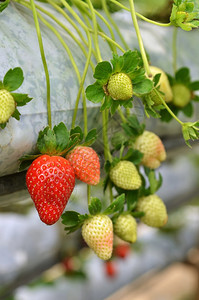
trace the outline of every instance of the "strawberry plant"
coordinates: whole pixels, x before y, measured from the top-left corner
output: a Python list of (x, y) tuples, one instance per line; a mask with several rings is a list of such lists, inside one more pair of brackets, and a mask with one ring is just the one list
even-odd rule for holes
[[(52, 10), (33, 0), (13, 0), (12, 4), (21, 6), (32, 13), (38, 40), (39, 47), (46, 80), (46, 94), (47, 122), (46, 127), (38, 132), (38, 137), (34, 153), (23, 155), (20, 160), (20, 170), (27, 169), (26, 182), (28, 190), (41, 220), (49, 226), (61, 219), (67, 233), (81, 229), (83, 239), (99, 258), (107, 261), (107, 272), (111, 277), (114, 273), (110, 261), (113, 251), (114, 234), (127, 243), (135, 243), (137, 239), (137, 220), (153, 227), (165, 226), (168, 217), (165, 203), (156, 195), (164, 179), (157, 170), (166, 159), (166, 151), (160, 138), (154, 133), (146, 129), (145, 122), (141, 123), (135, 113), (135, 99), (139, 99), (143, 109), (144, 118), (157, 118), (161, 121), (175, 120), (180, 124), (185, 142), (191, 147), (190, 140), (197, 140), (199, 136), (199, 121), (185, 122), (179, 118), (179, 112), (183, 112), (186, 117), (191, 117), (198, 100), (199, 81), (192, 81), (189, 68), (185, 67), (177, 69), (177, 48), (176, 43), (178, 30), (191, 31), (199, 26), (199, 8), (196, 1), (186, 0), (173, 0), (169, 23), (162, 23), (151, 20), (135, 11), (134, 0), (129, 0), (128, 3), (114, 0), (91, 1), (71, 0), (44, 0)], [(78, 92), (71, 95), (75, 101), (73, 116), (70, 124), (66, 125), (62, 122), (53, 126), (54, 122), (51, 111), (51, 80), (40, 26), (41, 22), (65, 49), (77, 77), (71, 79), (78, 81)], [(145, 49), (137, 18), (156, 26), (173, 27), (173, 74), (168, 74), (158, 66), (150, 65), (149, 55)], [(23, 83), (23, 72), (19, 67), (8, 71), (0, 85), (0, 125), (3, 129), (11, 116), (19, 119), (18, 106), (24, 105), (31, 100), (27, 95), (12, 93)], [(132, 20), (135, 31), (139, 49), (131, 49), (120, 30), (120, 24), (115, 23), (113, 12), (125, 10)], [(87, 185), (88, 212), (83, 214), (67, 210), (67, 204), (78, 180)], [(89, 100), (98, 111), (99, 123), (102, 123), (103, 157), (100, 161), (95, 141), (99, 139), (96, 128), (89, 128), (87, 106)], [(72, 39), (85, 58), (84, 69), (80, 69), (65, 38), (66, 34)], [(119, 121), (119, 128), (115, 134), (109, 134), (110, 118), (114, 115)], [(95, 197), (95, 187), (102, 180), (105, 202)], [(102, 54), (99, 36), (112, 52), (105, 60)], [(82, 105), (83, 127), (76, 125), (80, 101)], [(0, 2), (0, 13), (9, 8), (10, 0)], [(88, 78), (90, 69), (94, 75)], [(65, 18), (70, 26), (64, 23)], [(123, 252), (117, 255), (125, 256)], [(87, 80), (92, 83), (87, 85)]]
[(16, 90), (22, 85), (24, 78), (22, 69), (18, 67), (9, 70), (5, 75), (2, 82), (1, 80), (0, 83), (0, 127), (3, 129), (6, 125), (11, 116), (12, 117), (18, 120), (20, 119), (20, 113), (17, 108), (17, 107), (25, 105), (33, 99), (26, 94), (14, 93), (12, 92)]

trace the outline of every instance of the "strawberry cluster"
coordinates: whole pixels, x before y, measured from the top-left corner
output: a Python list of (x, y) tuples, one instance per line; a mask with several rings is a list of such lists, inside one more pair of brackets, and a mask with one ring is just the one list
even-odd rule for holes
[[(76, 146), (82, 138), (82, 133), (79, 126), (72, 130), (70, 134), (64, 124), (60, 123), (59, 125), (54, 127), (52, 131), (49, 126), (39, 133), (39, 137), (37, 143), (37, 147), (42, 154), (26, 156), (21, 158), (21, 168), (25, 167), (27, 162), (32, 159), (34, 160), (28, 169), (26, 176), (26, 185), (40, 217), (41, 221), (48, 225), (51, 225), (57, 222), (62, 214), (75, 186), (75, 179), (78, 179), (90, 185), (95, 185), (99, 183), (100, 177), (100, 164), (98, 155), (92, 148), (84, 145)], [(94, 140), (95, 132), (89, 132), (90, 139), (87, 138), (87, 145)]]

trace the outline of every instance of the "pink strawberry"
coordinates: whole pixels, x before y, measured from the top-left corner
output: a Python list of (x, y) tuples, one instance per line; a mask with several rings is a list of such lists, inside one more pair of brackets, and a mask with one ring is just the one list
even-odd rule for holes
[(106, 215), (95, 215), (84, 221), (82, 228), (82, 235), (85, 241), (90, 248), (96, 253), (98, 257), (104, 260), (107, 260), (111, 258), (113, 247), (113, 225), (111, 219)]
[(70, 163), (74, 170), (76, 178), (90, 185), (96, 185), (99, 183), (100, 177), (100, 163), (99, 158), (97, 154), (91, 147), (81, 146), (76, 146), (66, 157), (66, 158)]
[(166, 154), (164, 146), (162, 142), (158, 136), (152, 132), (148, 131), (144, 131), (142, 135), (139, 136), (135, 142), (135, 143), (134, 147), (142, 153), (144, 154), (142, 161), (143, 165), (152, 169), (155, 169), (159, 167), (161, 162), (165, 160), (166, 158)]
[(34, 160), (29, 168), (26, 175), (26, 182), (28, 190), (34, 203), (39, 215), (41, 221), (49, 225), (56, 223), (59, 219), (67, 203), (74, 188), (75, 184), (75, 175), (73, 169), (70, 164), (67, 160), (63, 158), (58, 156), (53, 156), (43, 155)]

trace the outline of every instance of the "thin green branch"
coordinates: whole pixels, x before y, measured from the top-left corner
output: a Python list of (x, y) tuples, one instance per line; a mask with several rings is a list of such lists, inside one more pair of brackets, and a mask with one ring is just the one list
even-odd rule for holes
[(155, 92), (158, 97), (164, 106), (170, 114), (179, 124), (183, 126), (184, 124), (185, 123), (181, 121), (172, 111), (168, 106), (161, 96), (160, 97), (160, 92), (159, 94), (155, 88), (154, 90)]
[[(63, 15), (66, 19), (74, 28), (80, 37), (83, 43), (88, 47), (88, 44), (81, 31), (77, 25), (67, 14), (61, 7), (56, 4), (55, 4), (53, 0), (45, 0), (54, 7), (59, 13)], [(70, 6), (68, 5), (67, 5), (66, 1), (59, 0), (63, 2), (62, 3), (67, 9), (71, 14), (71, 10), (72, 10)], [(77, 20), (76, 17), (75, 19)], [(81, 23), (80, 25), (82, 25)]]
[[(154, 21), (145, 17), (141, 14), (136, 12), (136, 16), (145, 21), (152, 24), (163, 27), (167, 27), (171, 26), (171, 25), (170, 21), (169, 23), (162, 23)], [(110, 0), (111, 2), (115, 4), (119, 7), (125, 10), (130, 12), (131, 10), (129, 8), (115, 0)]]
[[(75, 3), (75, 5), (87, 15), (90, 19), (92, 18), (88, 11), (89, 7), (87, 3), (83, 2), (84, 1), (73, 0), (73, 3)], [(108, 22), (99, 12), (100, 11), (94, 10), (96, 15), (97, 16), (102, 20), (107, 27), (110, 33), (112, 40), (114, 40), (115, 42), (115, 38), (112, 28)], [(109, 43), (109, 46), (112, 45), (111, 49), (115, 54), (116, 48), (115, 50), (115, 45)], [(102, 32), (103, 32), (103, 31), (98, 23), (98, 30)], [(87, 25), (89, 24), (86, 21)]]
[[(121, 32), (120, 31), (119, 27), (118, 27), (116, 22), (115, 22), (111, 16), (111, 15), (108, 9), (106, 0), (101, 0), (103, 9), (107, 17), (107, 18), (112, 25), (115, 30), (117, 33), (122, 43), (126, 50), (130, 49), (129, 48), (129, 47), (124, 38)], [(115, 40), (115, 38), (113, 35), (112, 39)]]
[(34, 0), (30, 0), (31, 8), (32, 8), (33, 16), (35, 24), (37, 34), (39, 45), (41, 56), (45, 73), (46, 80), (47, 96), (47, 110), (48, 120), (48, 124), (51, 129), (52, 126), (51, 115), (51, 111), (50, 92), (50, 80), (47, 63), (46, 61), (45, 54), (43, 46), (42, 38), (40, 28), (35, 5)]
[[(121, 50), (121, 52), (125, 53), (126, 52), (118, 43), (114, 41), (104, 33), (103, 32), (99, 32), (98, 30), (98, 35), (99, 35), (103, 38), (109, 42), (113, 44), (120, 50)], [(93, 30), (91, 29), (88, 30), (91, 32), (93, 32)]]
[(145, 50), (143, 43), (143, 41), (140, 32), (139, 26), (137, 20), (135, 11), (134, 2), (133, 0), (129, 0), (131, 13), (132, 18), (133, 22), (137, 37), (140, 49), (141, 54), (143, 61), (145, 69), (147, 75), (150, 76), (151, 72), (150, 71), (149, 65)]
[(97, 54), (98, 62), (102, 61), (102, 59), (99, 47), (98, 36), (98, 27), (95, 13), (91, 0), (87, 0), (88, 5), (90, 10), (93, 24), (93, 32), (94, 30), (93, 38), (95, 49)]
[(173, 59), (173, 69), (175, 75), (177, 68), (177, 36), (178, 28), (174, 26), (173, 29), (172, 45)]

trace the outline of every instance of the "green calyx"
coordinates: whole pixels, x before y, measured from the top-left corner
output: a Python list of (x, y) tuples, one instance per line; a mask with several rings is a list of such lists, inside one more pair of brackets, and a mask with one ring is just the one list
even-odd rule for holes
[(102, 205), (101, 200), (95, 197), (91, 198), (91, 203), (90, 203), (88, 208), (89, 210), (89, 214), (86, 214), (82, 215), (79, 213), (75, 211), (67, 211), (63, 214), (62, 215), (62, 222), (65, 226), (65, 231), (68, 233), (74, 232), (82, 226), (85, 220), (97, 215), (110, 215), (114, 214), (119, 213), (123, 211), (125, 200), (125, 196), (126, 195), (122, 194), (116, 198), (102, 213)]
[(138, 51), (132, 51), (130, 50), (126, 52), (121, 56), (116, 55), (118, 54), (113, 54), (113, 58), (110, 63), (107, 61), (100, 62), (96, 67), (93, 77), (97, 80), (94, 84), (88, 86), (86, 90), (86, 96), (88, 100), (94, 103), (101, 103), (101, 111), (105, 109), (110, 109), (112, 114), (114, 113), (119, 105), (123, 105), (125, 107), (132, 107), (132, 95), (141, 96), (150, 92), (153, 88), (153, 82), (146, 77), (142, 59)]
[(62, 122), (56, 125), (52, 129), (48, 126), (43, 130), (39, 132), (37, 143), (37, 154), (29, 155), (25, 155), (20, 158), (21, 163), (20, 170), (24, 169), (31, 164), (31, 162), (39, 156), (46, 154), (51, 156), (56, 155), (65, 157), (68, 152), (81, 143), (81, 145), (85, 146), (89, 146), (96, 140), (97, 136), (96, 129), (90, 130), (84, 140), (83, 139), (84, 135), (82, 129), (78, 126), (77, 126), (69, 131), (63, 122)]
[(180, 0), (174, 0), (172, 11), (170, 19), (171, 24), (177, 27), (181, 27), (183, 30), (188, 31), (192, 30), (193, 28), (197, 28), (199, 25), (199, 16), (196, 6), (195, 8), (195, 3), (194, 1)]
[(191, 100), (191, 93), (189, 89), (184, 85), (180, 83), (178, 83), (172, 86), (173, 98), (172, 103), (176, 106), (182, 108), (186, 106)]

